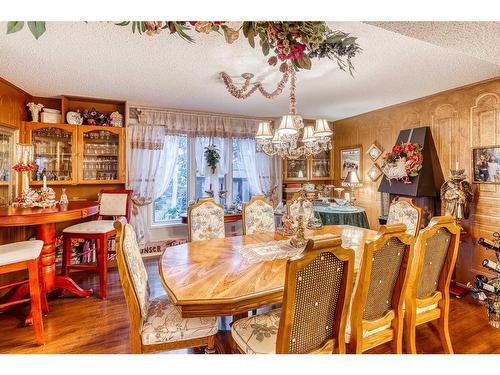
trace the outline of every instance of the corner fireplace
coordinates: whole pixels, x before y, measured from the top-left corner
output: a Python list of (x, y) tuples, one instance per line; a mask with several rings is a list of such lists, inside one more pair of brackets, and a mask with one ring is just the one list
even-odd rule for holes
[(441, 186), (444, 182), (444, 177), (442, 172), (431, 132), (430, 127), (418, 127), (420, 128), (407, 129), (400, 131), (396, 144), (411, 142), (420, 144), (422, 147), (423, 160), (421, 169), (418, 176), (411, 178), (411, 184), (406, 184), (400, 181), (389, 180), (384, 175), (378, 189), (381, 194), (381, 214), (379, 218), (380, 224), (386, 224), (390, 203), (398, 196), (411, 198), (415, 201), (416, 205), (422, 208), (422, 225), (426, 226), (432, 217), (440, 214), (440, 209), (441, 205), (439, 195)]

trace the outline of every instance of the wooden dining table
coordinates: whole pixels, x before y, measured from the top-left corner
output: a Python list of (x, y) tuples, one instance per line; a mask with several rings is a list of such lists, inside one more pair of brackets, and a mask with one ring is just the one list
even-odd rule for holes
[[(43, 277), (46, 293), (49, 293), (57, 289), (63, 289), (82, 297), (87, 297), (92, 294), (92, 290), (84, 290), (77, 285), (70, 277), (64, 276), (57, 276), (55, 263), (56, 257), (55, 238), (56, 240), (56, 223), (65, 222), (78, 219), (81, 219), (95, 215), (99, 212), (99, 203), (95, 201), (79, 201), (77, 202), (70, 202), (65, 205), (56, 204), (54, 207), (46, 208), (15, 208), (11, 206), (7, 208), (0, 208), (0, 227), (9, 227), (34, 226), (35, 230), (36, 238), (44, 242), (41, 254), (41, 260), (43, 271)], [(23, 284), (10, 296), (9, 300), (15, 300), (20, 299), (29, 293), (28, 284)]]
[[(200, 241), (195, 241), (167, 248), (159, 260), (159, 270), (162, 282), (171, 299), (179, 308), (183, 317), (222, 316), (244, 316), (248, 311), (282, 302), (287, 259), (276, 259), (268, 261), (250, 262), (244, 259), (238, 249), (243, 245), (255, 244), (287, 239), (274, 231), (255, 234)], [(342, 237), (342, 247), (351, 248), (355, 251), (355, 271), (359, 270), (364, 242), (375, 239), (377, 231), (346, 225), (329, 225), (317, 230), (306, 230), (306, 238), (320, 235), (331, 234)]]

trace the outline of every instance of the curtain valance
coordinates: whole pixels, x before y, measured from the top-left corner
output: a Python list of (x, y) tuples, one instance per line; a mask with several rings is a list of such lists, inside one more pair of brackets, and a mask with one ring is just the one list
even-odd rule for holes
[(209, 114), (186, 113), (171, 111), (147, 109), (139, 109), (138, 107), (137, 112), (139, 123), (143, 124), (164, 126), (166, 134), (179, 135), (186, 135), (192, 137), (225, 137), (248, 138), (254, 138), (258, 127), (259, 119), (250, 119), (239, 117), (234, 117), (225, 115)]

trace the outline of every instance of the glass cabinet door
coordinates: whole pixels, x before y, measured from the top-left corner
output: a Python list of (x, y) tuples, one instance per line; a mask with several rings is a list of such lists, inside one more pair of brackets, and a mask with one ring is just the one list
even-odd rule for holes
[(100, 129), (86, 127), (81, 133), (81, 152), (82, 157), (80, 178), (81, 182), (91, 182), (108, 181), (116, 182), (120, 180), (121, 161), (120, 159), (122, 143), (121, 134), (119, 129), (108, 129), (100, 127)]
[(75, 145), (76, 135), (73, 127), (69, 126), (32, 125), (28, 129), (30, 141), (29, 142), (33, 144), (35, 161), (38, 166), (38, 170), (30, 175), (32, 180), (35, 184), (42, 182), (44, 173), (48, 182), (54, 184), (68, 184), (75, 181), (75, 154), (74, 149)]
[(15, 160), (15, 145), (17, 142), (17, 138), (18, 134), (17, 131), (0, 125), (0, 207), (7, 207), (13, 200), (15, 193), (15, 188), (14, 184), (15, 178), (15, 172), (11, 170)]
[(312, 179), (322, 179), (327, 178), (331, 176), (331, 158), (330, 151), (324, 151), (312, 157), (311, 162), (311, 175)]
[(300, 159), (292, 160), (293, 159), (286, 160), (285, 179), (295, 179), (299, 180), (308, 179), (308, 174), (307, 159)]

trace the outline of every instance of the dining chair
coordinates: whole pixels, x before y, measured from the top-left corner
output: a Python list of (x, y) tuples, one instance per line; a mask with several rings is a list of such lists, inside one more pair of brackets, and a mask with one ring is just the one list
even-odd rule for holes
[(275, 230), (274, 210), (271, 202), (260, 195), (255, 195), (247, 202), (243, 203), (242, 208), (242, 213), (243, 235), (244, 235), (262, 232), (274, 232)]
[(345, 341), (346, 313), (348, 309), (353, 283), (354, 253), (353, 249), (345, 249), (341, 247), (342, 242), (340, 238), (315, 241), (309, 240), (303, 253), (287, 261), (282, 308), (236, 320), (231, 327), (231, 342), (234, 351), (247, 354), (298, 353), (345, 353)]
[[(107, 295), (107, 278), (108, 246), (108, 241), (116, 236), (116, 232), (114, 226), (114, 219), (120, 217), (124, 217), (129, 223), (131, 210), (131, 197), (134, 190), (116, 189), (109, 190), (101, 190), (99, 194), (99, 214), (96, 220), (84, 222), (67, 227), (63, 231), (63, 248), (62, 275), (68, 276), (71, 269), (98, 271), (99, 275), (99, 294), (101, 299), (105, 299)], [(72, 246), (71, 244), (73, 239), (95, 240), (95, 248), (97, 260), (97, 266), (86, 264), (71, 264), (72, 256)], [(94, 250), (87, 250), (77, 256), (83, 256)], [(114, 218), (112, 220), (105, 218)]]
[(200, 198), (196, 203), (188, 207), (188, 214), (187, 218), (188, 224), (188, 241), (196, 241), (223, 238), (225, 237), (224, 214), (224, 210), (223, 205), (217, 203), (211, 198)]
[[(299, 216), (300, 210), (300, 203), (298, 199), (293, 199), (287, 202), (287, 213), (294, 221), (294, 226), (298, 225), (297, 217)], [(311, 201), (306, 199), (303, 203), (304, 217), (304, 224), (307, 224), (308, 220), (314, 215), (314, 207)]]
[(130, 336), (132, 353), (146, 353), (202, 346), (206, 346), (205, 353), (214, 353), (215, 341), (215, 336), (218, 330), (218, 323), (216, 317), (182, 318), (178, 309), (172, 302), (167, 295), (151, 298), (149, 293), (148, 276), (141, 256), (134, 229), (130, 224), (117, 220), (114, 225), (117, 233), (117, 255), (118, 271), (130, 317)]
[(398, 354), (402, 353), (403, 315), (404, 292), (408, 283), (409, 270), (414, 250), (414, 237), (406, 233), (406, 226), (402, 224), (395, 224), (381, 227), (377, 236), (374, 240), (364, 244), (364, 248), (350, 313), (350, 327), (347, 334), (349, 342), (347, 347), (349, 353), (361, 353), (387, 342), (391, 343), (393, 351)]
[(405, 339), (406, 349), (409, 353), (416, 354), (416, 326), (429, 322), (435, 321), (440, 340), (445, 353), (449, 354), (453, 353), (449, 332), (448, 322), (449, 318), (449, 287), (458, 252), (460, 236), (460, 227), (455, 224), (453, 216), (436, 216), (431, 219), (428, 226), (419, 233), (415, 246), (415, 251), (409, 286), (405, 298), (404, 341)]
[(420, 229), (422, 220), (422, 209), (416, 205), (414, 200), (410, 198), (400, 197), (396, 197), (392, 202), (389, 208), (389, 212), (387, 220), (387, 225), (393, 224), (402, 223), (406, 225), (408, 234), (415, 236), (417, 235)]
[(22, 299), (3, 303), (0, 303), (0, 311), (15, 305), (24, 303), (30, 301), (31, 305), (31, 312), (36, 341), (37, 345), (44, 345), (44, 333), (42, 313), (48, 313), (48, 307), (47, 303), (44, 283), (42, 277), (42, 269), (40, 256), (43, 245), (43, 241), (37, 240), (32, 241), (26, 241), (0, 245), (0, 274), (4, 274), (19, 271), (28, 270), (28, 280), (24, 280), (12, 282), (0, 286), (0, 290), (18, 286), (29, 283), (29, 298)]

